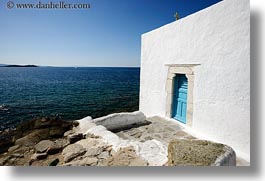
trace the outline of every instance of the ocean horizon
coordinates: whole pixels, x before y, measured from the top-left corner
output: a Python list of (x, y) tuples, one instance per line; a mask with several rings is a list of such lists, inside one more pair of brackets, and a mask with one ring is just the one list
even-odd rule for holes
[(57, 117), (64, 120), (76, 120), (88, 116), (95, 118), (118, 112), (131, 112), (139, 109), (140, 67), (57, 67), (42, 66), (38, 67), (0, 67), (0, 130), (4, 130), (8, 128), (12, 128), (22, 122), (43, 117)]

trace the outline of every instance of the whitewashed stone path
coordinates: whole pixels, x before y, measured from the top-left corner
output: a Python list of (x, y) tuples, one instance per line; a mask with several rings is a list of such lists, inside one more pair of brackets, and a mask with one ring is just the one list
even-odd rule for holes
[(143, 142), (150, 140), (155, 139), (161, 142), (165, 145), (168, 146), (169, 142), (173, 139), (196, 139), (196, 138), (183, 131), (182, 127), (175, 123), (156, 116), (157, 117), (153, 117), (147, 118), (148, 123), (150, 124), (131, 129), (122, 131), (115, 133), (120, 137), (126, 139), (138, 141)]
[[(110, 131), (107, 129), (116, 129), (120, 126), (124, 128), (127, 126), (118, 123), (114, 124), (113, 120), (123, 120), (126, 115), (122, 113), (118, 114), (114, 114), (110, 116), (98, 119), (92, 120), (91, 117), (88, 117), (78, 121), (80, 125), (76, 128), (76, 132), (80, 132), (84, 134), (92, 134), (101, 137), (103, 142), (108, 145), (111, 145), (113, 150), (117, 152), (118, 151), (123, 148), (133, 147), (137, 155), (142, 158), (148, 162), (150, 166), (159, 166), (166, 165), (168, 160), (168, 145), (172, 140), (177, 139), (181, 139), (196, 140), (197, 138), (185, 132), (183, 127), (173, 121), (169, 121), (158, 116), (147, 118), (139, 112), (134, 112), (132, 117), (128, 117), (126, 120), (126, 124), (131, 125), (126, 129), (122, 129), (122, 131)], [(238, 165), (246, 166), (248, 163), (238, 157)], [(110, 122), (112, 123), (110, 128)], [(134, 123), (135, 125), (131, 127)], [(135, 124), (136, 123), (141, 123), (139, 124)]]
[[(161, 166), (166, 164), (168, 159), (167, 157), (168, 153), (168, 144), (173, 138), (179, 139), (183, 138), (190, 139), (196, 139), (188, 134), (184, 132), (182, 128), (176, 124), (163, 120), (158, 117), (148, 118), (147, 120), (140, 112), (134, 113), (134, 117), (139, 118), (138, 122), (144, 121), (145, 125), (141, 126), (137, 125), (137, 127), (122, 131), (114, 133), (105, 128), (109, 126), (104, 127), (104, 121), (100, 120), (100, 125), (96, 125), (98, 121), (94, 121), (89, 117), (83, 119), (78, 121), (80, 125), (76, 128), (75, 132), (86, 134), (92, 134), (101, 137), (105, 144), (111, 145), (113, 150), (116, 152), (122, 148), (133, 147), (137, 155), (142, 158), (148, 162), (150, 166)], [(130, 117), (128, 123), (134, 123), (134, 119), (133, 121)], [(117, 116), (124, 116), (124, 113)], [(109, 117), (113, 120), (113, 115)], [(105, 121), (108, 122), (109, 120)]]

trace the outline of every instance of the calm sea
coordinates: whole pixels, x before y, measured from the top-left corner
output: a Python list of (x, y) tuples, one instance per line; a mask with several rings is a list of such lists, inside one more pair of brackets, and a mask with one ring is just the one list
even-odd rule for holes
[(95, 118), (117, 112), (130, 111), (138, 110), (139, 98), (140, 68), (53, 68), (49, 67), (27, 68), (14, 68), (0, 67), (0, 130), (13, 127), (20, 122), (30, 120), (34, 118), (50, 116), (58, 116), (66, 120), (76, 120), (87, 116), (91, 116)]

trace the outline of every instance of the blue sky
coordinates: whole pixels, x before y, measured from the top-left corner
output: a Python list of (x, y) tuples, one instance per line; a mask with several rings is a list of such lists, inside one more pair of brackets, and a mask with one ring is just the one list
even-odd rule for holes
[[(174, 21), (174, 13), (178, 12), (181, 18), (205, 8), (220, 1), (221, 0), (74, 0), (65, 0), (64, 3), (90, 3), (91, 9), (75, 10), (58, 10), (14, 9), (9, 10), (6, 7), (7, 0), (2, 0), (0, 3), (0, 64), (28, 64), (58, 66), (82, 66), (115, 67), (140, 66), (140, 60), (141, 34), (145, 33), (159, 27)], [(31, 0), (14, 0), (14, 2), (25, 3), (40, 2)], [(43, 3), (52, 1), (41, 0)], [(51, 0), (55, 3), (61, 0)]]

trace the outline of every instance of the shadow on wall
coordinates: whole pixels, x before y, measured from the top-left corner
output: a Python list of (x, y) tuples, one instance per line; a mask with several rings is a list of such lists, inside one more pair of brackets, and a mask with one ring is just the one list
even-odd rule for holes
[(108, 167), (92, 168), (83, 167), (77, 168), (68, 168), (64, 167), (50, 168), (14, 167), (10, 168), (12, 177), (19, 180), (22, 178), (38, 178), (43, 177), (55, 179), (56, 178), (69, 177), (69, 178), (86, 177), (98, 179), (98, 177), (106, 178), (118, 176), (126, 178), (128, 176), (145, 178), (156, 177), (163, 179), (170, 177), (186, 177), (187, 175), (194, 178), (198, 178), (198, 176), (217, 177), (230, 177), (232, 176), (245, 177), (243, 178), (257, 176), (261, 175), (261, 109), (261, 68), (261, 40), (262, 32), (260, 24), (261, 24), (261, 13), (252, 10), (251, 15), (251, 51), (250, 55), (251, 63), (251, 127), (251, 167), (237, 167), (229, 168), (231, 167), (202, 168), (190, 167), (170, 168), (162, 167), (164, 168), (157, 167), (135, 168), (106, 168)]

